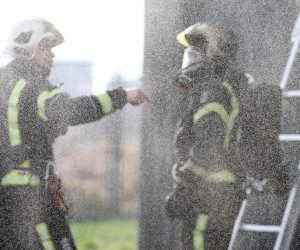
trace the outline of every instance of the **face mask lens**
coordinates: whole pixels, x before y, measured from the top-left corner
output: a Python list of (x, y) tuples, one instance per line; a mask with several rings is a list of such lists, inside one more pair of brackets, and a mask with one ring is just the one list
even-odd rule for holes
[(203, 58), (204, 57), (204, 53), (202, 49), (201, 51), (201, 48), (194, 46), (193, 46), (186, 48), (184, 51), (182, 63), (182, 69), (183, 69), (193, 64), (199, 63)]

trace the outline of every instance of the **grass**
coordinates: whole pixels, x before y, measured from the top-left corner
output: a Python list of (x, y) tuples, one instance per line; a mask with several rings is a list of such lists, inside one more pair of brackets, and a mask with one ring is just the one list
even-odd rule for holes
[(104, 221), (94, 222), (90, 222), (72, 223), (71, 228), (78, 250), (135, 250), (137, 242), (137, 224), (136, 220), (132, 219), (110, 219)]

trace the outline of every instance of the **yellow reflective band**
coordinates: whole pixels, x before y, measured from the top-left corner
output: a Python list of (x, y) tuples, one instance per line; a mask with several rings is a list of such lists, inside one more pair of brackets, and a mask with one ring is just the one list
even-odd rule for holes
[(106, 92), (103, 94), (97, 95), (98, 100), (99, 100), (104, 113), (104, 114), (108, 114), (114, 111), (112, 101), (108, 93)]
[(192, 160), (188, 160), (186, 164), (187, 164), (187, 169), (191, 170), (195, 175), (200, 177), (204, 179), (206, 182), (211, 183), (235, 183), (236, 181), (235, 175), (231, 172), (228, 170), (222, 170), (211, 172), (208, 171), (204, 168), (199, 165), (195, 164)]
[(211, 102), (204, 105), (204, 106), (197, 110), (197, 111), (194, 115), (194, 123), (196, 123), (202, 118), (206, 115), (207, 115), (213, 112), (217, 113), (225, 123), (227, 126), (227, 124), (229, 120), (229, 116), (226, 110), (221, 103)]
[(205, 230), (207, 226), (208, 219), (208, 215), (206, 214), (199, 214), (197, 218), (195, 230), (200, 231), (205, 231)]
[(13, 89), (8, 101), (7, 119), (8, 123), (8, 129), (9, 139), (11, 146), (16, 146), (21, 144), (22, 143), (18, 121), (19, 110), (18, 107), (20, 96), (27, 83), (22, 79), (20, 79), (16, 84)]
[(231, 99), (231, 104), (232, 110), (229, 114), (221, 103), (211, 102), (206, 104), (202, 107), (198, 109), (194, 115), (193, 119), (194, 123), (196, 123), (205, 116), (209, 114), (214, 112), (219, 115), (219, 116), (224, 123), (226, 127), (226, 133), (223, 145), (224, 149), (228, 149), (230, 144), (232, 133), (232, 131), (234, 127), (235, 121), (239, 114), (239, 106), (238, 101), (231, 85), (226, 82), (223, 83), (227, 93), (230, 95)]
[(31, 174), (27, 171), (21, 170), (12, 170), (12, 171), (5, 175), (2, 179), (1, 184), (2, 186), (19, 185), (25, 185), (36, 186), (40, 184), (40, 178)]
[(234, 127), (235, 121), (239, 114), (239, 105), (238, 100), (231, 85), (226, 82), (223, 83), (223, 84), (227, 92), (231, 97), (231, 101), (232, 111), (229, 117), (229, 119), (227, 125), (227, 130), (224, 142), (224, 148), (227, 149), (228, 149), (230, 144), (232, 133), (232, 131)]
[(21, 169), (22, 168), (28, 169), (30, 165), (30, 160), (27, 160), (25, 161), (21, 164), (20, 165)]
[(51, 99), (60, 93), (60, 89), (57, 88), (51, 91), (45, 91), (41, 93), (38, 97), (37, 102), (38, 110), (38, 114), (43, 121), (48, 121), (48, 118), (45, 113), (46, 102), (50, 99)]
[(188, 169), (189, 169), (196, 175), (203, 178), (206, 178), (206, 174), (207, 174), (206, 170), (200, 166), (199, 166), (195, 164), (190, 160), (189, 159), (187, 163), (188, 165)]
[(46, 223), (41, 223), (37, 225), (36, 226), (36, 230), (38, 234), (44, 250), (55, 250), (54, 244), (53, 243), (47, 226)]
[(220, 170), (220, 171), (209, 173), (206, 178), (207, 181), (213, 183), (235, 183), (236, 181), (234, 174), (227, 170)]
[(193, 232), (193, 241), (194, 249), (197, 250), (204, 250), (204, 241), (205, 237), (204, 233), (207, 227), (208, 219), (208, 215), (204, 214), (199, 214), (196, 221), (196, 225)]
[(190, 45), (187, 40), (186, 37), (186, 32), (184, 31), (180, 33), (176, 36), (176, 38), (179, 43), (180, 44), (184, 46), (185, 47), (189, 47)]

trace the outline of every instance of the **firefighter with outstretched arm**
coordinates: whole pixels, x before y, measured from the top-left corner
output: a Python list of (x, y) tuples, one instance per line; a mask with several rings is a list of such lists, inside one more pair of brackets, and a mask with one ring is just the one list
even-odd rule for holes
[(53, 24), (43, 18), (33, 17), (16, 24), (11, 31), (9, 38), (8, 45), (0, 58), (0, 91), (1, 95), (0, 144), (0, 219), (1, 223), (0, 232), (0, 249), (76, 249), (68, 224), (65, 218), (67, 209), (60, 191), (60, 180), (56, 173), (53, 152), (53, 145), (55, 138), (66, 133), (68, 127), (96, 121), (113, 112), (121, 109), (127, 103), (138, 105), (146, 101), (146, 97), (140, 89), (136, 88), (125, 90), (121, 88), (117, 88), (98, 95), (84, 96), (73, 98), (48, 81), (54, 58), (53, 48), (64, 42), (63, 36)]

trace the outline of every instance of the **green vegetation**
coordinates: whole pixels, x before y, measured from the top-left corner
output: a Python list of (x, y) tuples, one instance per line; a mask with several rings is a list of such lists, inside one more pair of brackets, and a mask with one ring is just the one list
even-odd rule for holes
[(71, 226), (72, 232), (76, 243), (79, 250), (135, 250), (137, 242), (137, 224), (136, 220), (132, 219), (111, 219), (103, 221), (93, 222), (72, 223)]

